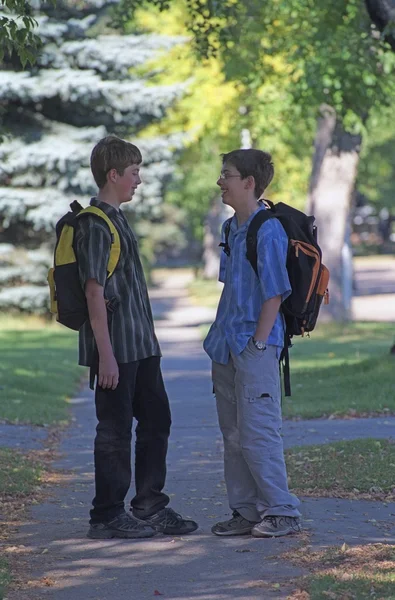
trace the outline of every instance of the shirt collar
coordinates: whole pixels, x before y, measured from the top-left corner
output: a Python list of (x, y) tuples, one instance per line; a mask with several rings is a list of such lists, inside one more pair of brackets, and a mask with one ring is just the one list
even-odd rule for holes
[(252, 220), (255, 215), (261, 210), (266, 210), (266, 207), (264, 203), (260, 199), (258, 208), (253, 212), (245, 223), (243, 223), (239, 228), (237, 222), (236, 214), (234, 214), (234, 215), (231, 222), (231, 230), (234, 232), (241, 232), (248, 229), (248, 227)]
[(118, 211), (113, 207), (107, 203), (98, 201), (97, 197), (92, 197), (90, 201), (90, 206), (95, 206), (101, 209), (107, 216), (112, 217), (116, 216), (121, 212), (119, 211)]

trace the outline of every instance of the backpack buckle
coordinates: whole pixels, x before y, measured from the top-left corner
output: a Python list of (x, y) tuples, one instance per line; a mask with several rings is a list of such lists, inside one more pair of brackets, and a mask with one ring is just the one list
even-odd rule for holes
[(221, 246), (224, 252), (227, 256), (230, 256), (230, 246), (225, 242), (221, 242), (219, 245), (220, 248)]

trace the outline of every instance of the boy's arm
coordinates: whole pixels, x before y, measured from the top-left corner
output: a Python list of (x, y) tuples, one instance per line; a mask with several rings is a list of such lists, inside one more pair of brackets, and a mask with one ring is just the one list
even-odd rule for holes
[(106, 225), (97, 221), (96, 217), (87, 216), (80, 220), (76, 238), (76, 248), (80, 280), (86, 295), (90, 322), (94, 336), (99, 356), (98, 375), (98, 383), (101, 387), (114, 389), (117, 387), (119, 373), (118, 368), (111, 344), (108, 326), (107, 312), (104, 294), (104, 288), (107, 277), (107, 269), (111, 244), (111, 235)]
[(266, 342), (273, 327), (282, 302), (288, 297), (291, 292), (291, 288), (286, 267), (286, 263), (288, 243), (288, 239), (282, 226), (276, 219), (272, 219), (264, 224), (259, 231), (257, 250), (258, 254), (258, 269), (259, 279), (263, 300), (262, 307), (253, 338), (260, 341)]
[(281, 304), (281, 295), (278, 295), (267, 300), (263, 303), (260, 314), (255, 333), (254, 334), (253, 339), (266, 342), (273, 327)]
[(117, 362), (114, 356), (108, 328), (107, 311), (104, 296), (104, 288), (94, 279), (88, 279), (85, 288), (90, 322), (95, 339), (99, 355), (98, 378), (99, 387), (113, 389), (117, 387), (119, 379), (119, 371)]

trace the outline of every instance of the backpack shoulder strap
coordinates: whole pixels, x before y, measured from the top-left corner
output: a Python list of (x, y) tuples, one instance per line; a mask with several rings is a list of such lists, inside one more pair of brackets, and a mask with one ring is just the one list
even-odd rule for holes
[(113, 273), (118, 263), (120, 257), (121, 249), (120, 237), (118, 232), (116, 228), (111, 220), (100, 208), (93, 206), (89, 206), (78, 213), (78, 218), (84, 215), (91, 214), (95, 215), (105, 221), (110, 231), (112, 240), (111, 244), (110, 255), (107, 268), (108, 274), (107, 278), (109, 278)]
[(233, 217), (230, 217), (225, 221), (224, 226), (224, 242), (219, 243), (219, 247), (222, 247), (224, 252), (228, 256), (230, 255), (229, 238), (231, 223)]
[(246, 255), (247, 259), (250, 263), (256, 274), (258, 275), (257, 260), (257, 240), (258, 232), (263, 223), (268, 220), (276, 217), (269, 209), (258, 211), (254, 217), (249, 225), (247, 232), (246, 239)]

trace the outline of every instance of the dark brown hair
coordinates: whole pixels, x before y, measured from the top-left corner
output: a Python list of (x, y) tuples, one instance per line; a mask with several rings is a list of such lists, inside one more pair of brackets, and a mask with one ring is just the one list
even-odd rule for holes
[(249, 176), (253, 176), (255, 181), (255, 195), (258, 200), (261, 196), (272, 180), (274, 175), (274, 168), (271, 155), (269, 153), (255, 149), (238, 149), (222, 155), (223, 166), (226, 163), (231, 164), (237, 169), (243, 180)]
[(139, 165), (142, 161), (141, 151), (136, 146), (114, 135), (109, 135), (99, 141), (93, 149), (91, 155), (90, 163), (93, 176), (98, 187), (103, 188), (107, 181), (107, 174), (111, 169), (115, 169), (122, 176), (126, 168), (133, 164)]

